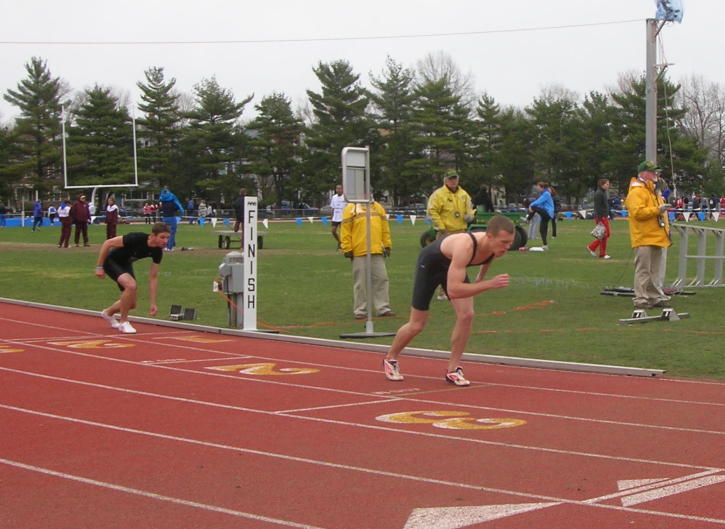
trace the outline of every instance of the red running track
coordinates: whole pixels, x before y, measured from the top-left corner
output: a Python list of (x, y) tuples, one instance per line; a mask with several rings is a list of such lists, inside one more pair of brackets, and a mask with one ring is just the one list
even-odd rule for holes
[(455, 388), (442, 381), (443, 360), (402, 357), (403, 383), (388, 382), (382, 374), (380, 353), (307, 345), (137, 324), (138, 335), (122, 335), (107, 327), (101, 318), (0, 303), (0, 528), (225, 528), (291, 527), (336, 529), (571, 528), (714, 528), (725, 524), (725, 383), (664, 378), (637, 378), (466, 363), (471, 388)]

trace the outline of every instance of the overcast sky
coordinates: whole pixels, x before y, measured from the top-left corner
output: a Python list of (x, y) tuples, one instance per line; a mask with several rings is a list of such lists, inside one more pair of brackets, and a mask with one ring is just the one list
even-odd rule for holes
[[(255, 97), (242, 118), (249, 118), (262, 97), (281, 91), (297, 106), (306, 103), (305, 89), (320, 90), (312, 68), (320, 61), (347, 60), (366, 86), (371, 72), (380, 77), (388, 55), (409, 68), (429, 53), (446, 52), (463, 72), (472, 74), (477, 92), (486, 92), (502, 105), (526, 106), (548, 86), (561, 85), (580, 94), (615, 86), (620, 73), (645, 71), (645, 19), (655, 17), (655, 0), (370, 0), (362, 3), (325, 0), (202, 0), (128, 0), (117, 2), (98, 0), (0, 0), (0, 89), (3, 94), (26, 76), (24, 66), (34, 55), (45, 59), (52, 75), (62, 77), (75, 91), (101, 84), (128, 95), (131, 104), (139, 102), (136, 82), (144, 79), (143, 71), (152, 66), (164, 67), (167, 78), (176, 77), (178, 90), (190, 94), (198, 81), (212, 76), (239, 99), (254, 93)], [(684, 0), (683, 24), (668, 23), (660, 34), (671, 80), (697, 75), (725, 86), (725, 0)], [(0, 121), (6, 123), (17, 115), (16, 108), (1, 100)], [(144, 44), (89, 44), (112, 42)], [(353, 37), (382, 37), (373, 39), (349, 39)]]

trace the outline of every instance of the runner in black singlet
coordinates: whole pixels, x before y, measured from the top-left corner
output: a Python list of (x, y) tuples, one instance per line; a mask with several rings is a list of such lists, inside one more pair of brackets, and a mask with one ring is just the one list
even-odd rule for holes
[[(497, 214), (487, 223), (487, 232), (459, 233), (450, 235), (436, 241), (422, 250), (417, 263), (410, 319), (398, 331), (384, 362), (384, 373), (389, 380), (400, 381), (404, 377), (400, 374), (397, 358), (401, 351), (424, 329), (428, 319), (430, 301), (438, 285), (443, 287), (456, 313), (456, 322), (451, 339), (451, 353), (445, 380), (458, 386), (465, 386), (471, 383), (465, 379), (459, 362), (471, 333), (474, 310), (473, 297), (483, 291), (508, 287), (509, 274), (500, 274), (489, 280), (485, 280), (485, 275), (493, 259), (505, 255), (514, 240), (515, 229), (510, 219)], [(480, 266), (475, 280), (471, 284), (465, 269), (470, 266)]]

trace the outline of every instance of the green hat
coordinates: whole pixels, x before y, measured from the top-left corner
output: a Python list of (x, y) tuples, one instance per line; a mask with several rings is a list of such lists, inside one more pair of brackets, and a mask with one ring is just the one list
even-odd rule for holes
[(638, 172), (650, 171), (658, 173), (661, 172), (661, 168), (657, 166), (656, 162), (650, 161), (644, 161), (638, 165)]
[(456, 170), (452, 169), (448, 169), (445, 174), (445, 179), (459, 178), (459, 174)]

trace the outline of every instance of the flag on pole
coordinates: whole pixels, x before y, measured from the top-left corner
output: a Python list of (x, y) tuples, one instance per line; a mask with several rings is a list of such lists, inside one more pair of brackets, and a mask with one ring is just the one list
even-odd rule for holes
[(212, 225), (212, 228), (215, 228), (216, 225), (218, 220), (216, 217), (212, 217), (211, 219), (210, 217), (210, 221)]
[(416, 220), (417, 216), (415, 215), (410, 215), (409, 217), (413, 226), (415, 225)]
[(269, 225), (268, 218), (267, 220), (266, 218), (262, 220), (262, 224), (264, 225), (265, 229), (269, 229)]

